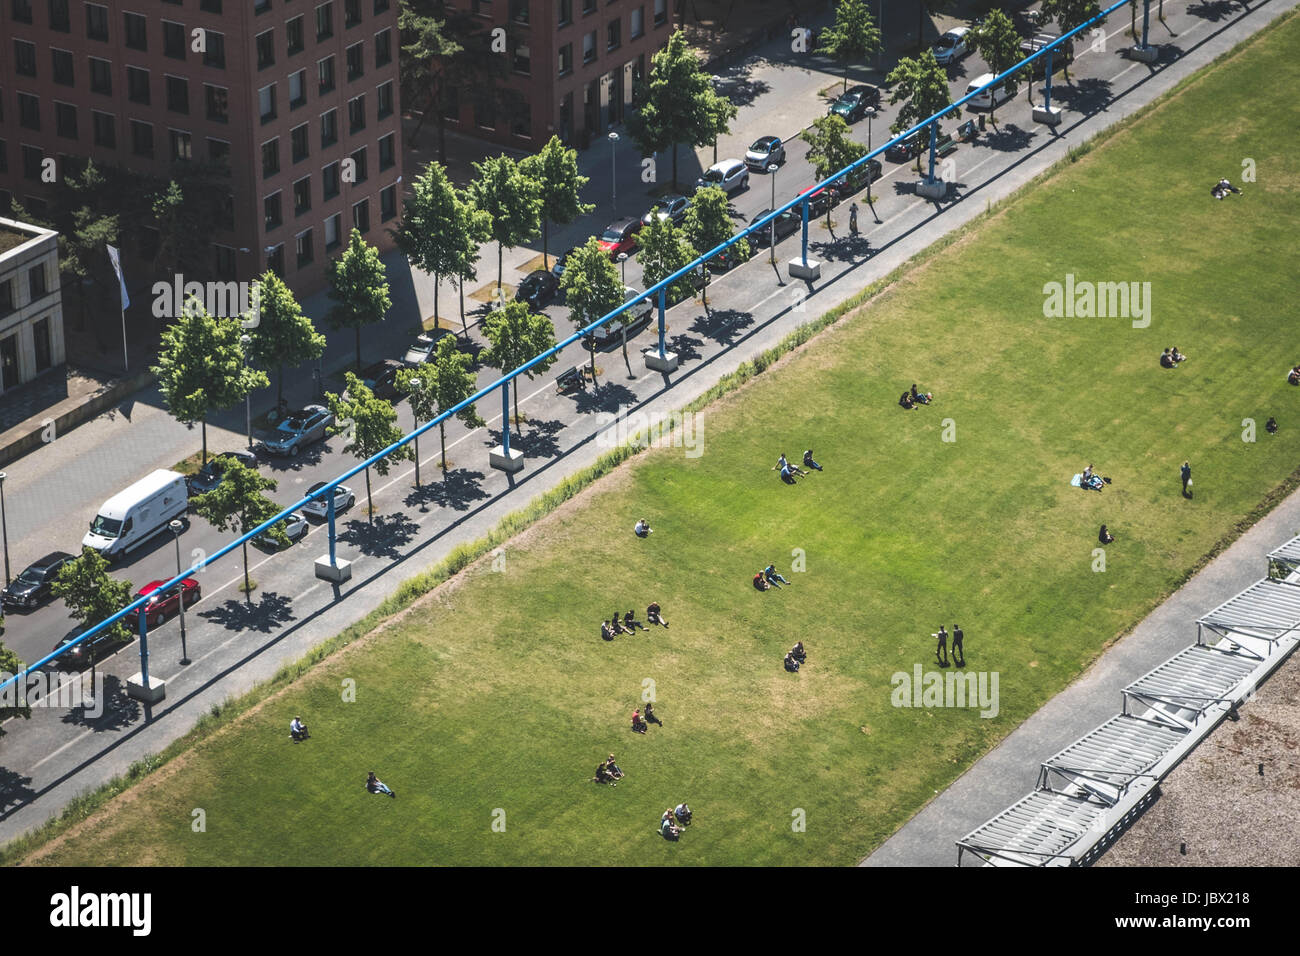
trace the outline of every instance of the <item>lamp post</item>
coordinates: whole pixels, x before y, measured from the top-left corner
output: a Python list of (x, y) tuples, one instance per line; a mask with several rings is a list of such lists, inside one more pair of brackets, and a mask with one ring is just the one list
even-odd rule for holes
[(612, 209), (613, 215), (617, 216), (616, 207), (616, 145), (619, 139), (618, 132), (612, 131), (608, 133), (608, 138), (611, 143), (611, 189)]
[[(247, 439), (248, 449), (251, 451), (253, 447), (251, 432), (251, 390), (246, 391), (246, 417)], [(242, 350), (245, 370), (247, 370), (248, 364), (248, 349), (252, 342), (251, 337), (245, 333), (239, 339)]]
[[(420, 472), (420, 460), (418, 438), (418, 433), (414, 439), (415, 463), (415, 473), (417, 490), (421, 487)], [(413, 396), (419, 393), (422, 386), (422, 381), (418, 378), (411, 378), (408, 383), (410, 391)], [(415, 417), (415, 428), (418, 430), (420, 424), (418, 418), (419, 417)], [(414, 416), (414, 400), (412, 404)]]
[[(188, 657), (186, 643), (185, 594), (184, 581), (182, 581), (179, 602), (180, 627), (182, 644), (182, 657), (180, 661), (181, 666), (192, 663)], [(174, 536), (177, 570), (177, 575), (181, 574), (182, 570), (179, 543), (179, 537), (183, 529), (183, 523), (177, 519), (173, 519), (168, 526)]]
[(622, 281), (624, 286), (626, 287), (626, 262), (629, 257), (628, 252), (622, 252), (617, 256), (617, 260), (620, 264), (622, 269)]
[(866, 115), (868, 119), (868, 152), (871, 153), (872, 133), (872, 122), (878, 110), (874, 107), (868, 107), (866, 111)]
[(10, 568), (9, 555), (7, 543), (7, 520), (5, 514), (3, 491), (3, 485), (4, 481), (7, 476), (5, 472), (0, 471), (0, 531), (3, 535), (3, 542), (6, 588), (10, 583)]
[[(771, 209), (775, 211), (775, 184), (776, 174), (779, 168), (778, 164), (772, 163), (766, 166), (771, 178)], [(776, 262), (775, 257), (776, 228), (775, 225), (776, 219), (774, 218), (770, 224), (770, 261), (773, 266)]]

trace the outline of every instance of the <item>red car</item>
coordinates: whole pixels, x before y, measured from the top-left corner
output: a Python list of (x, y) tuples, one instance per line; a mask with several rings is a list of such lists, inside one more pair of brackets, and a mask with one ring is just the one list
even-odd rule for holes
[[(150, 601), (142, 607), (146, 614), (147, 625), (151, 630), (180, 610), (182, 591), (184, 595), (184, 605), (187, 609), (201, 599), (201, 587), (193, 578), (186, 578), (163, 593), (157, 593), (159, 588), (166, 582), (160, 580), (151, 582), (139, 589), (133, 597), (133, 601), (150, 594)], [(138, 609), (127, 614), (124, 620), (133, 631), (138, 631)]]
[(626, 252), (630, 255), (636, 244), (636, 234), (642, 227), (642, 220), (629, 218), (617, 221), (609, 225), (599, 238), (597, 245), (613, 259), (617, 259), (620, 253)]

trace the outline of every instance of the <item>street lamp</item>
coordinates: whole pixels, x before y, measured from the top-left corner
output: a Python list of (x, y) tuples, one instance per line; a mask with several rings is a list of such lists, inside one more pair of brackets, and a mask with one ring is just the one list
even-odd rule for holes
[[(415, 473), (417, 489), (421, 487), (420, 474), (420, 460), (418, 440), (418, 433), (414, 439), (415, 463)], [(418, 378), (411, 378), (408, 383), (409, 390), (413, 398), (412, 404), (413, 416), (415, 403), (414, 397), (420, 390), (422, 386), (422, 381)], [(417, 416), (415, 416), (415, 428), (418, 430), (420, 424)], [(505, 426), (508, 427), (508, 421)]]
[[(246, 390), (246, 415), (247, 441), (248, 449), (251, 451), (253, 447), (251, 432), (251, 390)], [(240, 336), (240, 344), (242, 349), (245, 372), (247, 371), (248, 363), (248, 349), (252, 342), (252, 338), (246, 334)]]
[(5, 472), (0, 471), (0, 530), (3, 534), (3, 541), (6, 588), (10, 583), (10, 569), (9, 556), (7, 542), (7, 521), (5, 515), (3, 492), (3, 485), (4, 481), (7, 476)]
[(874, 107), (868, 107), (866, 111), (866, 115), (868, 119), (868, 152), (870, 153), (871, 149), (872, 135), (872, 122), (878, 110)]
[[(775, 184), (776, 174), (779, 168), (778, 164), (772, 163), (766, 166), (771, 178), (771, 210), (775, 211)], [(776, 219), (774, 218), (770, 224), (770, 244), (771, 250), (770, 257), (770, 261), (773, 266), (776, 262), (775, 255), (776, 229), (775, 225)]]
[(617, 216), (616, 207), (616, 166), (615, 162), (616, 150), (616, 145), (619, 139), (618, 132), (612, 131), (608, 133), (608, 138), (611, 143), (611, 194), (613, 215)]
[(622, 281), (624, 286), (626, 286), (626, 262), (629, 257), (628, 252), (621, 252), (617, 257), (617, 261), (621, 264), (622, 270)]
[[(187, 653), (186, 642), (185, 599), (184, 581), (182, 581), (179, 601), (180, 609), (180, 625), (182, 645), (182, 657), (180, 661), (180, 665), (187, 665), (191, 663)], [(179, 543), (179, 537), (183, 529), (183, 523), (177, 519), (173, 519), (168, 526), (174, 536), (177, 570), (177, 576), (181, 574), (182, 570)]]

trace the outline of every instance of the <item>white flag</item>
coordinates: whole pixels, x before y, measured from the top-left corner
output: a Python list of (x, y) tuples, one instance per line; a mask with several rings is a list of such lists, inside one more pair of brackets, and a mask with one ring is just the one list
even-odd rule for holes
[(114, 269), (119, 280), (120, 288), (121, 307), (123, 311), (130, 306), (130, 302), (120, 263), (119, 249), (107, 244), (106, 248)]

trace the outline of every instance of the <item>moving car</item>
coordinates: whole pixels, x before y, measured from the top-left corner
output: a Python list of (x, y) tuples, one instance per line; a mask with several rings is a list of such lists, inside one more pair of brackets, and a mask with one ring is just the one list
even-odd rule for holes
[[(350, 508), (355, 502), (355, 496), (349, 487), (342, 485), (337, 485), (333, 494), (336, 514)], [(322, 496), (309, 502), (302, 507), (301, 511), (304, 515), (321, 520), (327, 520), (328, 514), (326, 496)], [(326, 487), (328, 482), (316, 482), (309, 487), (307, 494), (312, 494)]]
[(147, 625), (149, 629), (155, 628), (168, 618), (178, 613), (182, 605), (187, 609), (201, 599), (201, 587), (195, 579), (187, 577), (165, 591), (159, 591), (166, 582), (161, 580), (152, 581), (138, 590), (132, 598), (132, 602), (142, 597), (149, 596), (149, 601), (141, 608), (131, 611), (122, 620), (133, 632), (138, 631), (140, 611), (144, 611)]
[(51, 598), (51, 587), (59, 572), (74, 556), (65, 552), (55, 551), (34, 562), (21, 572), (11, 584), (0, 591), (0, 601), (4, 606), (25, 609), (35, 608)]
[(642, 225), (648, 227), (654, 219), (670, 219), (674, 225), (680, 225), (684, 219), (691, 201), (682, 195), (669, 195), (656, 200), (649, 210), (642, 217)]
[(730, 194), (736, 191), (749, 188), (749, 171), (744, 162), (734, 159), (727, 159), (714, 164), (697, 179), (695, 186), (696, 190), (710, 186), (716, 186), (722, 188), (725, 193)]
[[(654, 317), (655, 307), (642, 293), (628, 287), (624, 287), (627, 310), (631, 317), (626, 326), (626, 336), (630, 339), (646, 327)], [(598, 350), (623, 342), (624, 325), (616, 321), (606, 326), (598, 327), (594, 333), (594, 345)]]
[(183, 516), (188, 509), (188, 492), (185, 476), (173, 471), (159, 469), (106, 501), (97, 514), (82, 542), (82, 546), (92, 548), (112, 563), (167, 528), (170, 521)]
[(636, 234), (642, 227), (642, 220), (629, 218), (616, 221), (607, 226), (597, 242), (600, 249), (610, 255), (611, 259), (616, 259), (620, 253), (630, 253), (636, 246)]
[[(796, 206), (783, 212), (774, 220), (776, 237), (778, 242), (784, 237), (802, 228), (802, 217)], [(770, 221), (767, 225), (750, 233), (748, 237), (750, 243), (756, 247), (766, 248), (769, 244), (774, 225)], [(772, 211), (765, 208), (750, 219), (750, 225), (756, 223)]]
[(948, 31), (937, 39), (932, 48), (932, 52), (936, 62), (942, 65), (947, 65), (955, 62), (966, 55), (969, 51), (971, 29), (967, 27), (958, 27)]
[(397, 373), (406, 367), (404, 363), (391, 359), (386, 359), (373, 364), (362, 370), (359, 376), (364, 384), (377, 398), (391, 402), (401, 397), (396, 385)]
[(419, 365), (428, 361), (442, 338), (453, 333), (448, 330), (436, 327), (433, 331), (420, 333), (404, 355), (403, 362), (408, 365)]
[(749, 168), (761, 171), (765, 171), (770, 164), (782, 164), (785, 160), (785, 153), (781, 138), (777, 136), (764, 136), (756, 140), (750, 147), (745, 156), (745, 163)]
[(263, 442), (263, 447), (270, 453), (295, 457), (305, 448), (325, 438), (327, 428), (334, 423), (334, 417), (327, 407), (316, 405), (308, 405), (303, 409), (289, 413), (277, 426), (273, 434)]
[(228, 451), (213, 456), (193, 475), (187, 477), (187, 489), (190, 496), (194, 496), (214, 490), (223, 480), (228, 461), (233, 458), (248, 468), (256, 468), (259, 462), (255, 454), (248, 451)]
[(535, 270), (527, 275), (521, 282), (513, 300), (527, 303), (532, 310), (539, 310), (555, 297), (559, 289), (559, 281), (550, 270)]
[[(123, 636), (115, 636), (102, 631), (94, 637), (79, 644), (49, 662), (45, 667), (51, 670), (81, 669), (92, 664), (92, 652), (94, 662), (101, 662), (116, 650), (130, 643), (137, 634), (134, 630)], [(58, 651), (70, 645), (90, 628), (87, 626), (78, 626), (58, 641), (52, 650)]]
[(852, 86), (829, 105), (827, 115), (839, 115), (848, 123), (856, 122), (865, 116), (868, 108), (878, 106), (881, 98), (879, 88), (867, 84)]
[[(306, 535), (309, 527), (306, 516), (299, 512), (292, 512), (277, 524), (285, 533), (292, 545)], [(277, 550), (283, 546), (272, 537), (269, 532), (264, 532), (253, 539), (254, 544), (270, 550)]]

